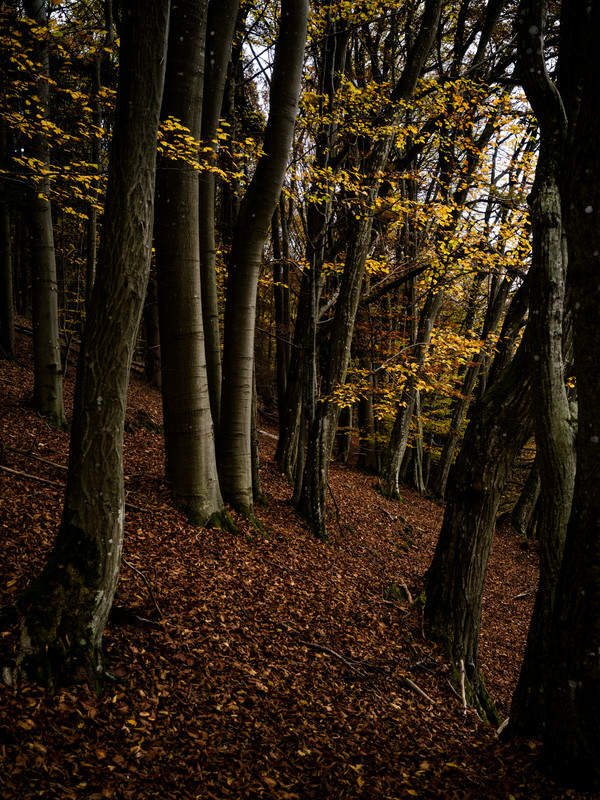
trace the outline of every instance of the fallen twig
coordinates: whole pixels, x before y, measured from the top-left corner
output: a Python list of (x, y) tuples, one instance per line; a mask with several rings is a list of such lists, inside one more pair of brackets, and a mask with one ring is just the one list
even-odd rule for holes
[(148, 589), (151, 598), (156, 609), (160, 619), (164, 618), (163, 614), (158, 604), (152, 588), (148, 580), (142, 571), (134, 566), (124, 558), (122, 558), (122, 562), (133, 571), (141, 577), (145, 584)]
[(0, 465), (0, 470), (1, 470), (13, 475), (44, 483), (50, 485), (63, 489), (64, 489), (64, 484), (44, 478), (20, 471), (12, 469), (6, 466)]
[(401, 579), (399, 582), (400, 586), (402, 587), (406, 594), (406, 595), (409, 605), (413, 605), (413, 600), (412, 595), (405, 581)]
[(463, 705), (464, 714), (466, 717), (468, 705), (467, 704), (465, 683), (466, 679), (466, 673), (465, 669), (464, 660), (460, 658), (460, 677), (461, 697)]
[(358, 675), (364, 676), (364, 674), (351, 662), (343, 656), (327, 646), (304, 640), (299, 640), (300, 643), (308, 647), (327, 654), (340, 660), (345, 666)]
[(535, 589), (536, 588), (532, 587), (518, 594), (511, 598), (510, 597), (511, 601), (514, 600), (523, 598), (532, 594), (535, 592)]
[(9, 446), (5, 446), (5, 449), (10, 452), (16, 453), (49, 465), (62, 470), (66, 471), (69, 467), (57, 463), (36, 455), (28, 451), (16, 448)]
[(417, 693), (422, 697), (432, 704), (435, 704), (433, 699), (422, 690), (416, 683), (406, 676), (405, 675), (404, 681), (411, 689)]

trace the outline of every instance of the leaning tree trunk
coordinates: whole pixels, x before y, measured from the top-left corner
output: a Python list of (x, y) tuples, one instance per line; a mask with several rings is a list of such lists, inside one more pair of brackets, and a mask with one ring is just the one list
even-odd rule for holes
[[(454, 402), (449, 430), (444, 443), (436, 471), (433, 492), (436, 497), (443, 500), (454, 454), (459, 442), (460, 434), (472, 399), (472, 395), (480, 373), (480, 369), (485, 358), (485, 350), (481, 350), (475, 357), (472, 364), (468, 366), (460, 391), (460, 395)], [(492, 298), (482, 332), (482, 339), (485, 340), (490, 334), (494, 333), (499, 324), (505, 305), (512, 279), (505, 278), (498, 290)]]
[(139, 0), (124, 3), (122, 40), (115, 128), (113, 136), (98, 273), (79, 356), (66, 493), (63, 514), (55, 545), (40, 576), (29, 585), (19, 604), (24, 613), (16, 674), (51, 688), (85, 678), (98, 689), (103, 679), (102, 637), (119, 575), (125, 510), (122, 465), (123, 430), (130, 365), (143, 304), (151, 255), (156, 143), (166, 52), (169, 0), (158, 0), (150, 5)]
[[(200, 279), (199, 211), (198, 174), (193, 165), (181, 160), (174, 163), (161, 160), (157, 171), (155, 225), (155, 240), (161, 355), (161, 375), (167, 476), (171, 484), (175, 504), (197, 524), (219, 524), (228, 522), (224, 510), (217, 474), (215, 444), (207, 378)], [(182, 0), (172, 6), (164, 97), (161, 113), (162, 120), (173, 117), (187, 127), (196, 141), (200, 138), (203, 74), (205, 50), (207, 1)]]
[(478, 644), (480, 632), (482, 597), (487, 566), (495, 529), (496, 517), (503, 489), (515, 458), (532, 432), (533, 418), (530, 382), (527, 369), (527, 334), (504, 376), (486, 392), (473, 411), (455, 466), (454, 478), (449, 487), (449, 497), (434, 558), (426, 576), (426, 593), (425, 618), (429, 635), (447, 647), (451, 659), (453, 683), (459, 688), (464, 681), (467, 700), (491, 721), (498, 721), (494, 706), (486, 690), (478, 666)]
[[(61, 427), (66, 425), (63, 402), (61, 358), (59, 338), (58, 309), (58, 293), (49, 179), (50, 153), (49, 144), (43, 132), (39, 132), (29, 138), (26, 148), (27, 157), (36, 161), (43, 173), (27, 191), (30, 260), (32, 276), (32, 309), (34, 364), (34, 407), (54, 425)], [(32, 102), (31, 115), (47, 119), (49, 106), (49, 57), (47, 45), (38, 40), (33, 49), (41, 68), (41, 75), (36, 84), (37, 100)], [(42, 28), (47, 25), (46, 4), (43, 0), (24, 0), (25, 13)]]
[(254, 335), (257, 287), (263, 249), (276, 205), (283, 185), (294, 129), (299, 97), (307, 27), (308, 0), (282, 0), (281, 20), (271, 84), (270, 110), (264, 138), (264, 154), (259, 160), (254, 175), (243, 199), (235, 226), (229, 262), (224, 336), (221, 423), (218, 446), (221, 485), (225, 496), (243, 514), (253, 518), (251, 443), (252, 383), (254, 359)]
[(566, 258), (564, 254), (559, 177), (566, 134), (566, 119), (560, 96), (545, 69), (543, 50), (545, 15), (537, 0), (523, 0), (520, 9), (519, 54), (524, 87), (540, 126), (541, 143), (531, 204), (532, 232), (532, 252), (530, 310), (531, 355), (530, 366), (535, 403), (534, 412), (537, 454), (539, 458), (541, 487), (537, 524), (540, 547), (540, 579), (521, 674), (511, 705), (509, 732), (538, 738), (542, 736), (546, 715), (548, 667), (552, 659), (549, 640), (555, 592), (571, 507), (575, 475), (574, 433), (571, 424), (563, 358), (563, 314), (565, 299)]

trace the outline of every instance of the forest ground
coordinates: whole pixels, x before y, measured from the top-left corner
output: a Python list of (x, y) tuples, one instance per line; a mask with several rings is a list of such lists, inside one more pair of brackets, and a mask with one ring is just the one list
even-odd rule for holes
[[(171, 507), (164, 479), (160, 393), (134, 378), (129, 392), (124, 461), (127, 506), (123, 565), (115, 608), (104, 637), (107, 663), (114, 676), (99, 699), (82, 686), (49, 695), (32, 685), (0, 685), (0, 796), (5, 800), (35, 798), (54, 800), (233, 798), (448, 798), (495, 798), (525, 800), (592, 797), (558, 787), (538, 769), (540, 744), (528, 740), (506, 745), (468, 709), (448, 683), (449, 670), (443, 651), (424, 639), (418, 595), (440, 528), (443, 509), (405, 487), (401, 503), (385, 499), (377, 492), (375, 478), (352, 467), (332, 465), (329, 522), (332, 544), (315, 542), (290, 506), (291, 488), (273, 464), (275, 432), (265, 419), (260, 424), (261, 476), (270, 507), (257, 510), (264, 534), (237, 517), (238, 534), (195, 528)], [(31, 409), (32, 381), (30, 340), (20, 335), (17, 363), (0, 361), (0, 606), (10, 604), (42, 566), (59, 522), (69, 435), (53, 430)], [(498, 528), (487, 578), (480, 655), (486, 682), (503, 716), (507, 715), (524, 648), (537, 578), (537, 554), (507, 525)], [(14, 660), (17, 630), (0, 630), (0, 663), (5, 679)], [(65, 380), (66, 405), (71, 408), (74, 367)]]

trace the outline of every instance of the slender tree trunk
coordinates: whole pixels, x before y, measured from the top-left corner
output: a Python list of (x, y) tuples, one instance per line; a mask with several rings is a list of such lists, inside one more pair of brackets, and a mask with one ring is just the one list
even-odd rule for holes
[(282, 194), (272, 222), (272, 241), (274, 261), (273, 268), (274, 303), (275, 309), (276, 365), (277, 405), (280, 419), (283, 418), (288, 376), (290, 367), (291, 345), (290, 287), (289, 282), (289, 251), (286, 232), (285, 198)]
[(435, 294), (431, 293), (428, 297), (421, 314), (415, 346), (415, 357), (419, 372), (416, 377), (409, 377), (403, 390), (387, 449), (385, 454), (381, 476), (381, 484), (386, 495), (393, 497), (399, 497), (399, 477), (400, 469), (407, 445), (411, 421), (416, 401), (418, 376), (423, 367), (428, 350), (434, 324), (441, 309), (444, 294), (444, 290), (438, 290)]
[[(15, 313), (14, 274), (11, 239), (11, 216), (9, 203), (7, 198), (0, 198), (0, 357), (10, 358), (14, 357), (15, 339), (14, 317)], [(7, 126), (4, 121), (0, 121), (0, 166), (6, 168), (10, 158), (9, 137)]]
[(263, 249), (271, 220), (281, 192), (292, 140), (298, 104), (307, 27), (308, 0), (283, 0), (280, 26), (271, 85), (271, 103), (264, 144), (264, 155), (259, 159), (254, 176), (244, 196), (235, 227), (228, 271), (223, 362), (223, 376), (219, 446), (219, 471), (223, 492), (235, 507), (249, 517), (253, 517), (251, 451), (252, 379), (254, 359), (254, 335), (257, 285)]
[[(50, 178), (42, 175), (27, 191), (30, 261), (32, 277), (32, 313), (34, 356), (34, 407), (53, 424), (59, 427), (66, 426), (66, 421), (63, 403), (61, 357), (59, 338), (58, 309), (58, 293), (50, 193)], [(49, 56), (46, 44), (36, 43), (33, 53), (41, 65), (42, 73), (37, 84), (37, 101), (32, 101), (32, 113), (47, 119), (49, 106)], [(50, 164), (49, 144), (41, 131), (30, 138), (26, 148), (27, 157), (37, 160), (41, 169), (48, 171)], [(46, 5), (42, 0), (24, 0), (25, 13), (42, 27), (47, 24)]]
[[(317, 346), (316, 327), (318, 320), (318, 306), (322, 285), (321, 272), (325, 257), (326, 244), (331, 216), (331, 200), (334, 189), (333, 180), (325, 187), (320, 176), (311, 186), (310, 194), (317, 198), (308, 202), (306, 217), (306, 262), (311, 267), (303, 272), (294, 333), (294, 346), (291, 353), (286, 383), (286, 392), (280, 405), (279, 436), (276, 459), (282, 471), (300, 487), (304, 450), (300, 445), (300, 425), (312, 425), (315, 399)], [(327, 26), (320, 48), (318, 68), (321, 110), (324, 121), (316, 132), (314, 170), (319, 175), (332, 171), (331, 164), (338, 138), (339, 127), (336, 121), (336, 95), (344, 73), (349, 34), (346, 23), (331, 12), (331, 3), (327, 0), (323, 5), (323, 12), (327, 14)], [(282, 234), (285, 230), (286, 214), (282, 214)]]
[(511, 513), (512, 524), (516, 531), (524, 536), (528, 536), (541, 489), (540, 478), (539, 457), (536, 455), (520, 495)]
[[(214, 433), (210, 406), (204, 340), (200, 277), (198, 175), (194, 167), (181, 161), (176, 164), (161, 162), (157, 173), (156, 192), (155, 241), (161, 349), (161, 380), (165, 437), (166, 467), (176, 505), (198, 524), (219, 524), (226, 522), (217, 474)], [(205, 52), (207, 1), (183, 0), (172, 6), (162, 118), (174, 117), (187, 127), (195, 139), (199, 139), (202, 110), (202, 92)]]
[[(85, 282), (86, 308), (89, 307), (96, 273), (97, 245), (97, 211), (95, 202), (88, 202), (86, 212), (88, 219), (86, 229), (86, 261)], [(102, 87), (101, 74), (102, 65), (106, 57), (106, 51), (100, 51), (100, 53), (94, 56), (91, 66), (92, 88), (93, 98), (91, 102), (92, 110), (92, 122), (98, 131), (102, 129), (102, 113), (100, 97), (100, 92)], [(104, 0), (104, 23), (106, 31), (104, 46), (108, 48), (112, 48), (114, 40), (112, 0)], [(96, 170), (100, 170), (101, 156), (100, 142), (95, 136), (92, 141), (90, 162)], [(95, 179), (91, 184), (90, 189), (94, 192), (98, 191), (99, 180)]]
[(205, 61), (201, 135), (204, 148), (210, 148), (211, 152), (203, 157), (208, 168), (200, 176), (199, 194), (200, 268), (207, 373), (211, 411), (217, 437), (220, 423), (221, 389), (222, 374), (221, 367), (221, 342), (216, 271), (216, 256), (217, 248), (215, 230), (216, 215), (215, 198), (216, 187), (215, 174), (209, 167), (216, 164), (217, 152), (216, 138), (218, 123), (221, 111), (233, 37), (240, 3), (239, 0), (209, 0), (207, 22), (207, 57)]
[(149, 278), (146, 298), (143, 311), (143, 317), (145, 340), (144, 380), (148, 382), (159, 389), (161, 388), (161, 359), (157, 280), (155, 274), (151, 273)]
[(123, 428), (130, 366), (145, 293), (151, 254), (156, 142), (164, 73), (169, 0), (147, 3), (131, 0), (124, 4), (122, 39), (115, 128), (113, 138), (97, 279), (79, 358), (64, 510), (56, 542), (41, 575), (30, 584), (19, 604), (24, 614), (17, 663), (17, 675), (41, 683), (51, 689), (83, 678), (99, 689), (103, 679), (102, 637), (119, 575), (125, 510), (122, 465)]

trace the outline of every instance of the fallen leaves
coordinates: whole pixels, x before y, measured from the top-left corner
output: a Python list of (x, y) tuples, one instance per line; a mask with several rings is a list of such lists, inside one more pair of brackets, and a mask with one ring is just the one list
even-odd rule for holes
[[(100, 699), (81, 687), (49, 696), (34, 686), (0, 686), (0, 795), (6, 800), (49, 800), (251, 798), (306, 800), (313, 798), (490, 798), (538, 800), (560, 797), (562, 791), (536, 771), (537, 750), (524, 743), (505, 746), (472, 715), (464, 716), (461, 701), (450, 691), (445, 655), (422, 638), (421, 610), (412, 603), (433, 552), (443, 510), (405, 488), (401, 507), (375, 493), (372, 477), (340, 465), (332, 465), (331, 481), (337, 504), (331, 515), (332, 546), (324, 546), (311, 538), (290, 507), (290, 487), (272, 466), (274, 436), (261, 434), (263, 487), (272, 505), (258, 513), (267, 533), (263, 537), (238, 518), (239, 535), (194, 528), (171, 507), (163, 475), (162, 439), (158, 432), (133, 423), (143, 415), (160, 422), (160, 399), (155, 391), (134, 380), (130, 392), (124, 460), (133, 507), (126, 514), (125, 560), (116, 604), (126, 612), (111, 619), (104, 640), (111, 681)], [(533, 596), (526, 593), (536, 582), (536, 553), (521, 551), (515, 534), (503, 527), (498, 533), (487, 582), (481, 657), (487, 684), (506, 714), (519, 668)], [(60, 518), (62, 496), (55, 486), (1, 471), (0, 604), (11, 603), (44, 562)], [(63, 482), (69, 438), (51, 429), (24, 403), (31, 390), (30, 371), (13, 363), (0, 362), (0, 377), (7, 394), (0, 417), (0, 434), (6, 467), (57, 482)], [(12, 664), (19, 630), (11, 627), (0, 635), (0, 665)], [(67, 400), (73, 386), (66, 380)]]

